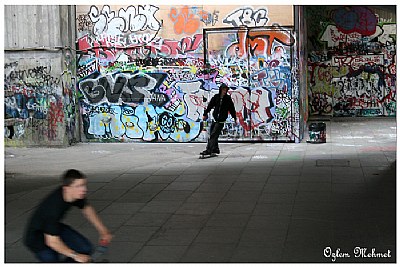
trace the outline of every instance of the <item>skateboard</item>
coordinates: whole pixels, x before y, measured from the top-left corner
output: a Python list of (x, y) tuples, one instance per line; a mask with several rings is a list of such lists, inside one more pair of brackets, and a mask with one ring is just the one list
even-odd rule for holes
[(94, 263), (106, 263), (110, 261), (101, 257), (107, 252), (109, 243), (106, 242), (102, 240), (101, 239), (99, 243), (97, 246), (91, 256), (91, 262)]
[(204, 159), (213, 157), (217, 157), (219, 155), (217, 154), (214, 153), (206, 155), (200, 154), (199, 159)]

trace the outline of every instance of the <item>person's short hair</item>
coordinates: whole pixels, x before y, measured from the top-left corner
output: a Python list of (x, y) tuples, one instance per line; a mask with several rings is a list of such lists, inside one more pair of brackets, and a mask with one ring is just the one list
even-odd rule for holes
[(62, 184), (63, 186), (67, 186), (71, 185), (74, 181), (74, 180), (79, 179), (85, 179), (86, 177), (83, 173), (75, 169), (70, 169), (66, 171), (65, 171), (63, 175), (62, 176)]
[(229, 88), (225, 83), (221, 83), (220, 88), (219, 86), (220, 91), (222, 89), (229, 89)]

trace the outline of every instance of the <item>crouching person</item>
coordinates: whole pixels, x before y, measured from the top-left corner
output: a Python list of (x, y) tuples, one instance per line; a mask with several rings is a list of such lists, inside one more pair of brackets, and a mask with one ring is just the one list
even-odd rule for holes
[(71, 262), (79, 262), (83, 263), (90, 262), (93, 246), (89, 240), (71, 227), (61, 222), (64, 216), (69, 209), (74, 206), (79, 208), (87, 219), (96, 228), (99, 233), (100, 239), (110, 242), (112, 237), (109, 231), (98, 216), (94, 208), (88, 202), (86, 198), (87, 190), (87, 181), (85, 176), (78, 170), (70, 169), (65, 172), (62, 177), (62, 185), (46, 197), (39, 205), (33, 214), (28, 223), (25, 230), (24, 243), (35, 255), (40, 262), (58, 262), (62, 261)]

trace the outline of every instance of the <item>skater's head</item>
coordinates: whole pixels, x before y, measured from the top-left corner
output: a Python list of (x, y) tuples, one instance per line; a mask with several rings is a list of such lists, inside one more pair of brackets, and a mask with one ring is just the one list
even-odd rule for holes
[(229, 87), (224, 83), (222, 83), (219, 88), (219, 92), (221, 96), (226, 95), (229, 89)]
[(63, 175), (62, 176), (62, 184), (64, 197), (66, 201), (74, 201), (78, 199), (82, 199), (85, 198), (87, 191), (87, 184), (86, 177), (84, 174), (77, 170), (73, 169), (68, 169), (70, 170), (65, 171)]

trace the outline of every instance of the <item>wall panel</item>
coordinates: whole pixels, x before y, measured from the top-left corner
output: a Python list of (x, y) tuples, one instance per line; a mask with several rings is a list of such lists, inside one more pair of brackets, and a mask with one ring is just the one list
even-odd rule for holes
[(396, 6), (352, 6), (348, 7), (338, 6), (308, 6), (306, 10), (306, 18), (308, 30), (308, 52), (309, 102), (310, 115), (353, 116), (395, 116), (396, 104)]
[(55, 6), (47, 5), (43, 6), (25, 5), (14, 6), (8, 5), (5, 9), (4, 20), (5, 24), (4, 82), (5, 144), (13, 146), (66, 146), (79, 140), (79, 120), (76, 97), (76, 56), (74, 50), (74, 36), (66, 38), (60, 36), (73, 32), (75, 20), (65, 21), (74, 10), (71, 6)]
[[(78, 85), (83, 133), (86, 141), (118, 142), (135, 141), (173, 141), (178, 142), (205, 141), (204, 125), (201, 121), (204, 109), (221, 82), (226, 82), (231, 88), (240, 84), (240, 80), (247, 80), (251, 88), (249, 72), (239, 68), (225, 68), (218, 61), (210, 62), (210, 68), (205, 68), (204, 55), (203, 30), (208, 29), (249, 27), (254, 28), (280, 26), (293, 27), (293, 6), (188, 6), (158, 6), (147, 4), (125, 6), (77, 6), (78, 64)], [(275, 58), (278, 62), (288, 60), (285, 72), (278, 75), (275, 82), (279, 83), (282, 74), (288, 82), (283, 88), (288, 92), (298, 96), (298, 88), (292, 88), (293, 79), (291, 66), (292, 58), (284, 56), (292, 53), (291, 49), (295, 46), (295, 37), (290, 35), (291, 42), (282, 44), (280, 38), (270, 38), (269, 34), (257, 39), (266, 48), (256, 52), (267, 63)], [(271, 133), (274, 126), (283, 140), (294, 141), (298, 136), (298, 127), (279, 125), (280, 121), (269, 116), (262, 106), (264, 116), (258, 119), (268, 128), (268, 138), (254, 138), (272, 140)], [(248, 122), (242, 120), (240, 129), (229, 129), (229, 123), (223, 134), (222, 138), (233, 140), (253, 139), (252, 127), (243, 132)], [(249, 95), (249, 99), (263, 99), (257, 103), (268, 102), (268, 87), (277, 87), (271, 82), (259, 93), (256, 89)], [(234, 32), (222, 44), (226, 49), (238, 42), (238, 35)], [(284, 110), (282, 115), (292, 120), (292, 116)], [(290, 108), (290, 112), (297, 113), (300, 111)], [(251, 111), (255, 106), (245, 108)], [(298, 100), (290, 98), (289, 102)], [(231, 60), (227, 57), (220, 60)], [(277, 75), (272, 72), (266, 75)]]

